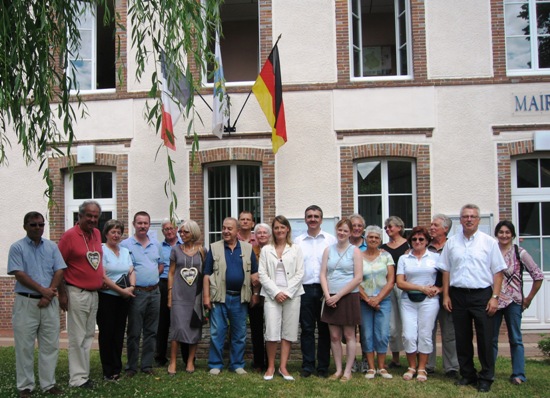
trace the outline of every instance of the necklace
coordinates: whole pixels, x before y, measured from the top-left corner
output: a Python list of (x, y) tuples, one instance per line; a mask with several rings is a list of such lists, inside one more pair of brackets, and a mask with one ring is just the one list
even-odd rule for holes
[[(198, 275), (198, 269), (193, 266), (193, 259), (194, 255), (188, 255), (184, 253), (184, 266), (180, 271), (180, 275), (185, 282), (190, 286), (192, 286)], [(189, 256), (191, 259), (191, 267), (188, 266), (188, 262), (187, 260)], [(195, 245), (193, 245), (192, 250), (195, 251)], [(184, 245), (184, 252), (186, 249)]]
[(79, 229), (81, 230), (84, 241), (87, 249), (86, 256), (87, 260), (92, 268), (95, 270), (97, 270), (101, 261), (101, 257), (99, 252), (95, 250), (95, 243), (92, 242), (93, 238), (93, 233), (92, 231), (90, 242), (92, 246), (93, 251), (90, 251), (86, 237), (86, 234), (78, 224)]

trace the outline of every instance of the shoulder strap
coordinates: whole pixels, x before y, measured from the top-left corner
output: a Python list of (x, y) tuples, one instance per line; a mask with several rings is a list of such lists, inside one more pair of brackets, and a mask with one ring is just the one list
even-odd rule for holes
[[(514, 247), (517, 261), (519, 262), (520, 268), (519, 276), (520, 282), (520, 288), (522, 300), (522, 304), (524, 299), (523, 286), (523, 279), (524, 265), (520, 258), (519, 249), (518, 245), (514, 244)], [(523, 310), (523, 304), (522, 306), (522, 312)]]
[(520, 266), (520, 279), (523, 280), (524, 265), (520, 257), (519, 249), (518, 245), (514, 244), (515, 254), (516, 254), (516, 258)]
[(198, 250), (202, 261), (204, 264), (206, 254), (205, 253), (204, 247), (200, 246)]

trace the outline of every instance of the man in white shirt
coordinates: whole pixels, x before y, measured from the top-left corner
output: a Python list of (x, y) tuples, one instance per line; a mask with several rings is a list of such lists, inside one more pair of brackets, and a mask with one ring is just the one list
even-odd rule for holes
[(325, 248), (338, 242), (334, 236), (321, 230), (323, 215), (322, 209), (318, 206), (312, 205), (305, 210), (305, 221), (308, 227), (307, 231), (296, 238), (294, 242), (302, 249), (304, 261), (304, 276), (302, 281), (305, 292), (301, 297), (300, 317), (301, 335), (302, 366), (301, 377), (309, 377), (315, 370), (315, 328), (317, 327), (318, 333), (317, 356), (317, 375), (322, 378), (327, 378), (330, 359), (330, 337), (327, 324), (320, 321), (323, 292), (320, 283), (320, 273), (322, 257)]
[[(443, 305), (446, 310), (452, 313), (455, 330), (458, 359), (462, 378), (454, 384), (461, 386), (477, 384), (478, 392), (489, 392), (494, 378), (495, 363), (492, 346), (493, 332), (493, 316), (498, 308), (498, 300), (503, 277), (502, 271), (507, 268), (496, 240), (479, 230), (479, 207), (469, 203), (461, 208), (460, 219), (463, 231), (451, 237), (447, 242), (439, 259), (438, 267), (443, 273)], [(478, 357), (481, 364), (481, 371), (477, 374), (473, 360), (473, 339), (472, 320), (475, 324), (478, 349)]]

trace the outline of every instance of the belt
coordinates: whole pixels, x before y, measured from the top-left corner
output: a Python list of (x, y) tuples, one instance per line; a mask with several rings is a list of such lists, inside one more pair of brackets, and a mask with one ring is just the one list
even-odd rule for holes
[(135, 286), (135, 289), (141, 291), (149, 292), (155, 290), (158, 286), (158, 284), (154, 284), (156, 285), (146, 286)]
[(226, 290), (226, 294), (232, 296), (240, 296), (241, 294), (241, 292), (240, 291)]
[(71, 286), (76, 288), (81, 289), (81, 293), (83, 291), (93, 292), (95, 292), (98, 290), (93, 290), (82, 288), (80, 287), (67, 282), (65, 282), (66, 285)]
[(467, 288), (457, 287), (451, 286), (451, 289), (459, 290), (459, 291), (471, 293), (479, 292), (487, 289), (491, 287), (490, 286), (483, 288)]
[(17, 292), (19, 293), (16, 294), (33, 299), (40, 299), (43, 297), (42, 295), (38, 295), (26, 293)]

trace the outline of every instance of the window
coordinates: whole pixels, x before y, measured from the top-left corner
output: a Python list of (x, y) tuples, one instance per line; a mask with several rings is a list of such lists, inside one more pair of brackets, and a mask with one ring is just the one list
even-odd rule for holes
[(237, 218), (240, 212), (244, 210), (250, 211), (254, 214), (255, 222), (260, 222), (262, 216), (261, 167), (250, 164), (229, 164), (225, 165), (205, 166), (205, 201), (206, 205), (205, 214), (205, 245), (221, 239), (223, 219), (230, 216)]
[(411, 75), (411, 45), (409, 11), (409, 0), (350, 0), (350, 29), (352, 60), (352, 76), (356, 78), (371, 77), (406, 76)]
[(513, 190), (513, 198), (517, 233), (519, 240), (519, 244), (529, 252), (537, 264), (545, 271), (550, 271), (550, 158), (532, 158), (530, 159), (520, 159), (515, 162), (515, 176)]
[(550, 1), (546, 0), (530, 0), (526, 1), (510, 0), (505, 0), (504, 8), (505, 18), (506, 49), (507, 71), (511, 74), (550, 73)]
[(113, 2), (109, 2), (109, 9), (107, 10), (98, 5), (82, 1), (79, 3), (81, 11), (78, 23), (81, 37), (80, 48), (69, 54), (69, 70), (67, 71), (69, 78), (76, 78), (75, 84), (81, 91), (111, 89), (115, 88), (116, 71), (115, 58), (115, 25), (112, 21), (106, 27), (103, 21), (105, 17), (111, 18), (114, 14)]
[(385, 219), (392, 215), (400, 217), (404, 221), (406, 229), (412, 228), (416, 222), (416, 207), (415, 166), (413, 162), (402, 160), (369, 160), (355, 163), (356, 189), (356, 198), (355, 209), (365, 218), (367, 225), (375, 225), (382, 226)]
[[(255, 81), (259, 72), (259, 19), (258, 0), (225, 0), (221, 7), (220, 13), (222, 22), (222, 27), (223, 37), (220, 38), (220, 47), (224, 72), (224, 76), (227, 82), (251, 82)], [(208, 83), (213, 83), (213, 76), (208, 75)], [(209, 64), (208, 71), (212, 71), (213, 67)], [(211, 43), (211, 50), (214, 51), (214, 43)]]
[(109, 171), (99, 170), (101, 171), (83, 171), (75, 172), (71, 178), (69, 172), (65, 176), (65, 205), (66, 209), (65, 213), (66, 217), (65, 225), (65, 229), (71, 228), (78, 220), (78, 208), (84, 201), (92, 199), (97, 201), (101, 205), (102, 211), (98, 227), (101, 232), (105, 222), (116, 217), (116, 177), (116, 173)]

